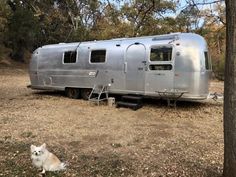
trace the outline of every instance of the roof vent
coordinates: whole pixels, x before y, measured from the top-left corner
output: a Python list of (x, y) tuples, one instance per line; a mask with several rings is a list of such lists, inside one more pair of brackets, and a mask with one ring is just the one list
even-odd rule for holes
[(168, 35), (166, 36), (158, 36), (153, 38), (152, 41), (156, 41), (167, 40), (176, 40), (178, 36), (179, 35)]

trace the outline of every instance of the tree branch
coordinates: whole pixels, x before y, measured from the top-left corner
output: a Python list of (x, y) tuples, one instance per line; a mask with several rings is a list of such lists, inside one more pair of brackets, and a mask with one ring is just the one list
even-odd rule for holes
[(143, 23), (143, 22), (145, 19), (147, 15), (155, 6), (155, 0), (152, 0), (152, 5), (145, 11), (143, 16), (135, 29), (135, 32), (137, 32), (137, 31), (141, 26)]
[(200, 5), (208, 5), (218, 3), (224, 2), (224, 0), (216, 0), (211, 2), (207, 2), (199, 3), (194, 2), (194, 0), (191, 1), (195, 3), (193, 4), (197, 6)]

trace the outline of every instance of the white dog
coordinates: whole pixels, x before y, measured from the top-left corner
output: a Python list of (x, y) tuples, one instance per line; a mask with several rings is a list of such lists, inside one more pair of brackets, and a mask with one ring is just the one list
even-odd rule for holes
[(34, 165), (39, 168), (43, 168), (42, 174), (43, 172), (43, 174), (47, 171), (56, 171), (65, 170), (66, 165), (59, 160), (53, 153), (49, 152), (46, 148), (46, 144), (44, 142), (44, 144), (38, 147), (33, 145), (31, 145), (31, 158)]

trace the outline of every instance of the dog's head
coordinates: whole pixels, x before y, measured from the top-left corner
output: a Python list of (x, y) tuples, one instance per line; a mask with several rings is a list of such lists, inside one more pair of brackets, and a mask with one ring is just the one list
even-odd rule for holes
[(31, 154), (35, 156), (39, 156), (43, 155), (46, 151), (46, 144), (44, 143), (43, 145), (36, 147), (38, 146), (32, 145), (31, 146)]

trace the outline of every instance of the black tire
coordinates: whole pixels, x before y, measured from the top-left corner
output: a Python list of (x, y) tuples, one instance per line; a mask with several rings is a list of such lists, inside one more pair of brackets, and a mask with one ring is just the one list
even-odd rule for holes
[(76, 88), (66, 88), (65, 91), (67, 97), (74, 99), (78, 99), (80, 96), (80, 89)]
[(90, 94), (92, 90), (93, 89), (87, 88), (83, 88), (85, 89), (81, 89), (81, 98), (85, 100), (88, 100)]

